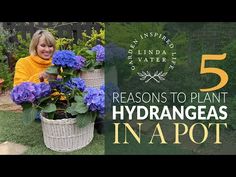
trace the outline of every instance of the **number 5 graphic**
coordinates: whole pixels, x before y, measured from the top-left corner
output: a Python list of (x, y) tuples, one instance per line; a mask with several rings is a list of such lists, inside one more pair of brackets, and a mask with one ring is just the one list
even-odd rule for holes
[(205, 66), (205, 62), (208, 60), (224, 60), (226, 57), (226, 53), (222, 54), (216, 55), (202, 55), (201, 65), (200, 70), (200, 74), (204, 74), (211, 73), (216, 74), (220, 77), (220, 81), (219, 84), (213, 87), (209, 88), (200, 89), (201, 92), (207, 92), (214, 91), (220, 89), (226, 85), (228, 81), (228, 77), (227, 73), (223, 70), (218, 68), (206, 68)]

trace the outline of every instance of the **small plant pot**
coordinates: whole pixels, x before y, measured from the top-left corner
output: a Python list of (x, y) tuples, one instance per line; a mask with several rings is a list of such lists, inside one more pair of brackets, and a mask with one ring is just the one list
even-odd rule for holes
[(85, 79), (86, 86), (89, 87), (94, 87), (99, 89), (104, 83), (105, 78), (104, 69), (96, 69), (92, 71), (82, 71), (80, 76), (84, 81)]
[(94, 123), (91, 123), (86, 126), (82, 128), (79, 128), (76, 123), (76, 118), (63, 119), (55, 120), (48, 119), (40, 114), (41, 118), (43, 134), (44, 142), (47, 148), (48, 148), (54, 151), (61, 152), (68, 152), (78, 150), (88, 145), (92, 140), (94, 136)]

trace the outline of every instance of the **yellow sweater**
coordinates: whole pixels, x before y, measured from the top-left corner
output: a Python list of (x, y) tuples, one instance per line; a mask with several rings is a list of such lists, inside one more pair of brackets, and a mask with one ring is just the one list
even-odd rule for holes
[(30, 55), (30, 56), (23, 58), (19, 59), (16, 64), (15, 69), (14, 82), (14, 86), (18, 85), (23, 82), (31, 82), (38, 83), (40, 82), (39, 78), (39, 74), (43, 72), (51, 65), (52, 61), (51, 59), (49, 60), (45, 60), (37, 56)]

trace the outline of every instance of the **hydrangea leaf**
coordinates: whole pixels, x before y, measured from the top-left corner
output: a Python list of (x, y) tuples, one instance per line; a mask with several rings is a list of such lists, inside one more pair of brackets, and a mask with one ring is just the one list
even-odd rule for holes
[(23, 109), (23, 122), (25, 125), (29, 125), (35, 118), (37, 114), (37, 110), (34, 106), (33, 108), (32, 105), (33, 104), (27, 103), (22, 105)]
[(49, 97), (43, 97), (38, 100), (39, 104), (39, 105), (45, 101), (49, 101), (47, 100), (51, 99), (51, 96), (47, 96)]
[(94, 51), (88, 50), (85, 52), (93, 58), (97, 57), (96, 56), (96, 52)]
[(58, 69), (59, 71), (59, 67), (57, 66), (51, 66), (47, 68), (46, 73), (51, 74), (58, 75), (59, 74)]
[(72, 115), (73, 116), (77, 115), (78, 113), (76, 110), (76, 103), (72, 103), (70, 108), (69, 106), (66, 110), (66, 112)]
[(42, 108), (42, 112), (49, 113), (57, 111), (56, 110), (56, 105), (52, 103), (48, 104), (43, 110)]
[(91, 113), (89, 112), (88, 112), (84, 114), (78, 114), (76, 118), (77, 118), (77, 122), (76, 122), (78, 127), (81, 127), (79, 128), (84, 127), (87, 125), (92, 122), (93, 117)]
[(88, 107), (83, 103), (76, 103), (75, 111), (79, 113), (86, 113), (88, 111)]
[(83, 97), (78, 95), (76, 97), (75, 95), (75, 100), (78, 104), (79, 102), (82, 103), (83, 101)]
[(47, 114), (49, 116), (46, 118), (50, 119), (53, 119), (54, 117), (55, 112), (52, 112)]
[(74, 69), (72, 68), (63, 68), (63, 73), (67, 75), (73, 75)]

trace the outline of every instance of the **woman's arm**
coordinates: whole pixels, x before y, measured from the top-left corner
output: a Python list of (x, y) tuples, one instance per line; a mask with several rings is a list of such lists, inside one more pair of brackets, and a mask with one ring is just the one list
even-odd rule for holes
[(14, 81), (13, 85), (15, 86), (18, 85), (23, 82), (32, 82), (36, 83), (40, 82), (39, 77), (40, 73), (37, 73), (33, 75), (30, 74), (27, 68), (28, 67), (30, 67), (24, 62), (22, 61), (24, 60), (18, 60), (17, 64), (16, 62), (15, 70)]

